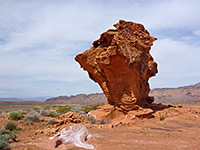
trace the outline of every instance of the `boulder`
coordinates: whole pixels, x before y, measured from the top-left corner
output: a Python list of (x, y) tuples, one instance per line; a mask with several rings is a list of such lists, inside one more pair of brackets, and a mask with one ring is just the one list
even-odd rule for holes
[(153, 102), (153, 98), (148, 95), (150, 91), (148, 80), (157, 73), (157, 64), (149, 52), (152, 45), (156, 38), (152, 37), (142, 24), (120, 20), (118, 24), (114, 24), (115, 29), (111, 29), (101, 34), (100, 38), (98, 40), (94, 41), (92, 47), (88, 50), (76, 56), (75, 59), (81, 66), (84, 70), (88, 72), (90, 78), (99, 84), (107, 98), (109, 104), (120, 108), (126, 111), (136, 109), (136, 110)]
[(56, 137), (58, 137), (58, 141), (57, 139), (55, 147), (56, 149), (59, 145), (64, 144), (73, 144), (79, 147), (87, 149), (94, 149), (94, 150), (96, 149), (93, 145), (89, 144), (86, 143), (87, 140), (92, 138), (92, 136), (88, 129), (83, 125), (81, 124), (74, 124), (73, 126), (69, 126), (69, 127), (67, 131), (66, 128), (63, 129), (58, 133), (52, 137), (48, 138), (51, 140), (55, 138)]

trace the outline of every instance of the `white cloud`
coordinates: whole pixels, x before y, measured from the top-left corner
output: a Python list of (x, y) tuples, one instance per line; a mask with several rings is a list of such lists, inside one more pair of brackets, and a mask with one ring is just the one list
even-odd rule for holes
[[(110, 28), (120, 19), (135, 21), (144, 24), (153, 36), (158, 37), (158, 41), (153, 46), (152, 53), (159, 65), (159, 75), (151, 80), (152, 87), (173, 86), (192, 83), (197, 81), (199, 72), (196, 68), (198, 63), (199, 49), (199, 30), (200, 24), (199, 9), (200, 1), (196, 0), (186, 1), (188, 0), (144, 1), (119, 0), (115, 1), (107, 0), (100, 1), (86, 0), (68, 1), (64, 0), (56, 1), (51, 0), (49, 1), (30, 1), (22, 0), (17, 2), (13, 0), (0, 0), (0, 61), (0, 96), (10, 96), (9, 92), (15, 96), (35, 96), (73, 94), (81, 92), (87, 93), (94, 92), (100, 92), (98, 85), (93, 83), (88, 77), (86, 72), (84, 72), (74, 60), (75, 55), (85, 50), (90, 48), (92, 42), (98, 38), (100, 34)], [(173, 29), (179, 33), (186, 30), (192, 34), (183, 33), (178, 37), (174, 32), (167, 34), (163, 34)], [(193, 79), (190, 81), (191, 75)]]
[(196, 31), (193, 33), (197, 36), (200, 36), (200, 29)]
[(194, 84), (198, 82), (199, 82), (199, 78), (200, 70), (196, 68), (200, 67), (199, 61), (200, 53), (199, 47), (196, 47), (192, 45), (186, 44), (182, 41), (176, 41), (168, 39), (161, 39), (156, 42), (155, 42), (151, 52), (154, 57), (156, 62), (158, 62), (158, 68), (159, 72), (156, 77), (155, 77), (151, 79), (152, 87), (159, 87), (157, 86), (164, 87), (176, 87), (182, 85)]

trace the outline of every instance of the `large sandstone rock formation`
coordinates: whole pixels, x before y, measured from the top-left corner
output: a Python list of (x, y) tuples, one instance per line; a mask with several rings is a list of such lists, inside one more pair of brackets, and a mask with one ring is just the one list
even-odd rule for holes
[(74, 60), (78, 61), (82, 68), (88, 72), (90, 78), (99, 84), (108, 99), (108, 103), (112, 105), (117, 106), (127, 111), (140, 108), (138, 106), (144, 106), (149, 104), (153, 102), (153, 98), (148, 96), (150, 90), (148, 82), (149, 78), (153, 76), (157, 73), (157, 66), (149, 52), (152, 45), (156, 38), (150, 36), (148, 31), (141, 24), (120, 20), (118, 24), (114, 24), (115, 29), (111, 29), (101, 34), (100, 38), (93, 42), (93, 46), (88, 50), (76, 56)]

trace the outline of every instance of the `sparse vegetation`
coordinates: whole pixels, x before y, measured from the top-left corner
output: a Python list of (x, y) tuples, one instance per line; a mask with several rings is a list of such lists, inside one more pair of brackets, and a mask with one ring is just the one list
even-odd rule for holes
[(25, 110), (23, 110), (18, 112), (22, 115), (28, 114), (27, 113), (27, 111)]
[(4, 129), (0, 129), (0, 135), (5, 134), (9, 134), (10, 132), (10, 130)]
[(71, 106), (71, 111), (73, 111), (77, 113), (82, 114), (84, 112), (81, 112), (82, 108), (81, 106)]
[(9, 145), (8, 141), (2, 140), (0, 140), (0, 149), (4, 149), (8, 147)]
[(57, 117), (60, 116), (56, 113), (58, 112), (53, 111), (49, 111), (49, 116), (53, 117)]
[(166, 118), (160, 114), (162, 113), (159, 113), (159, 117), (160, 121), (162, 121)]
[(101, 121), (100, 119), (100, 124), (107, 124), (111, 122), (111, 120), (109, 119), (106, 120), (102, 119)]
[[(40, 115), (44, 116), (57, 117), (58, 115), (56, 111), (51, 111), (44, 109), (40, 109)], [(64, 110), (59, 110), (60, 112)]]
[(55, 125), (54, 120), (49, 120), (47, 123), (47, 125), (54, 125), (54, 123)]
[(39, 115), (45, 116), (49, 116), (49, 112), (48, 111), (44, 109), (40, 109), (39, 113), (41, 114)]
[(4, 123), (4, 128), (7, 130), (13, 131), (16, 130), (16, 126), (15, 122), (11, 121)]
[(10, 135), (2, 134), (4, 135), (0, 135), (0, 140), (4, 141), (8, 141), (10, 139)]
[(60, 106), (56, 111), (57, 113), (62, 114), (66, 113), (67, 112), (71, 111), (71, 107), (69, 106), (63, 107), (65, 106)]
[(98, 106), (100, 106), (104, 105), (104, 103), (100, 104), (98, 102), (98, 104), (86, 106), (82, 106), (82, 112), (83, 110), (86, 114), (87, 113), (92, 110), (96, 110)]
[(14, 122), (10, 121), (11, 122), (8, 122), (4, 124), (5, 129), (0, 129), (0, 149), (4, 149), (8, 147), (9, 145), (9, 140), (11, 139), (16, 142), (16, 130), (15, 132), (16, 128), (16, 124)]
[(41, 122), (45, 122), (45, 119), (43, 118), (40, 119)]
[(91, 124), (107, 124), (111, 122), (111, 120), (109, 119), (106, 120), (102, 119), (95, 119), (94, 117), (91, 117), (87, 119), (89, 120)]
[(32, 124), (34, 122), (39, 122), (40, 120), (39, 116), (35, 113), (36, 114), (32, 113), (34, 114), (30, 114), (26, 116), (25, 121), (29, 123), (30, 124)]
[(11, 120), (20, 120), (24, 118), (24, 116), (18, 112), (13, 112), (9, 113), (8, 119)]
[(96, 124), (97, 122), (95, 118), (93, 117), (87, 119), (89, 120), (91, 124)]
[(50, 110), (50, 106), (47, 106), (43, 109), (47, 110)]

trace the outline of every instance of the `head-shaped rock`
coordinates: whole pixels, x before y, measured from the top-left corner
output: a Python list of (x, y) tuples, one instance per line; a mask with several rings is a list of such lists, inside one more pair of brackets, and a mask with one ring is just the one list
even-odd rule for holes
[(149, 52), (152, 45), (156, 38), (150, 36), (148, 31), (144, 27), (142, 24), (135, 23), (131, 22), (127, 22), (121, 19), (118, 24), (114, 24), (115, 29), (111, 29), (101, 34), (100, 38), (93, 42), (93, 46), (88, 50), (76, 56), (75, 59), (80, 64), (82, 68), (88, 72), (90, 78), (99, 84), (107, 98), (109, 104), (114, 105), (128, 111), (139, 108), (139, 106), (144, 106), (149, 104), (153, 102), (153, 98), (148, 96), (150, 90), (148, 82), (149, 78), (153, 76), (157, 73), (157, 63), (153, 59)]

